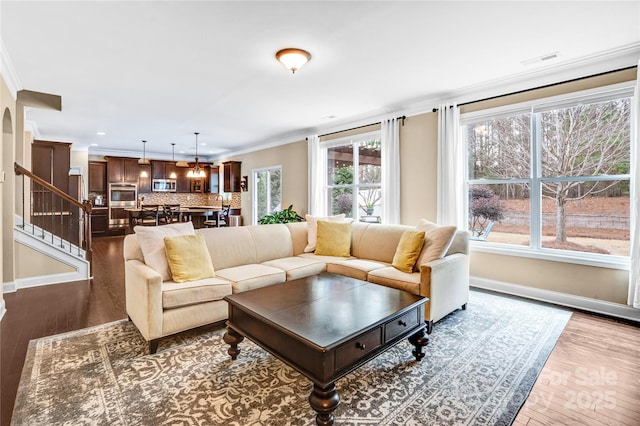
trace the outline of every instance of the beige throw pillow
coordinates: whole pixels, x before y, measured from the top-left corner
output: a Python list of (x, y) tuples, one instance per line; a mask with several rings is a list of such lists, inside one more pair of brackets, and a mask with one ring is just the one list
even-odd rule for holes
[(455, 233), (457, 228), (454, 226), (443, 226), (421, 219), (416, 227), (416, 231), (425, 231), (425, 242), (420, 255), (414, 267), (414, 270), (419, 271), (420, 265), (444, 257), (454, 239)]
[(196, 280), (215, 277), (213, 265), (204, 238), (202, 234), (194, 234), (175, 237), (164, 237), (165, 246), (167, 259), (172, 276), (174, 282), (179, 283)]
[(346, 222), (317, 221), (317, 241), (315, 254), (320, 255), (350, 257), (351, 241), (351, 222)]
[(414, 266), (425, 242), (425, 231), (406, 230), (403, 234), (399, 242), (392, 261), (392, 266), (401, 271), (409, 273), (413, 272)]
[(163, 280), (170, 280), (172, 276), (167, 259), (165, 249), (164, 237), (187, 235), (192, 235), (195, 233), (192, 222), (179, 223), (153, 227), (139, 226), (133, 227), (135, 232), (146, 264), (160, 274)]
[(305, 218), (307, 225), (307, 237), (308, 243), (304, 250), (305, 254), (306, 253), (314, 252), (316, 248), (317, 234), (317, 222), (321, 220), (327, 221), (338, 222), (342, 222), (345, 218), (345, 214), (341, 214), (332, 216), (320, 217), (322, 216), (313, 216), (306, 213)]

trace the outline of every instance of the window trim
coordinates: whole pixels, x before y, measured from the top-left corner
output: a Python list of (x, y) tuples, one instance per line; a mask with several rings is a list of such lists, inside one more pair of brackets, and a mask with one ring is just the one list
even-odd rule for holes
[[(351, 145), (352, 147), (357, 146), (362, 142), (374, 139), (382, 139), (382, 130), (374, 130), (366, 132), (333, 139), (320, 142), (320, 150), (324, 150), (325, 154), (325, 158), (327, 158), (328, 150), (332, 148)], [(355, 171), (359, 164), (359, 152), (356, 156), (354, 151), (354, 159), (353, 163), (354, 169), (354, 183), (349, 185), (334, 185), (325, 180), (323, 190), (326, 198), (325, 203), (325, 210), (324, 214), (330, 216), (333, 214), (329, 209), (331, 205), (329, 193), (331, 189), (338, 188), (348, 188), (353, 190), (353, 198), (357, 200), (358, 189), (369, 187), (376, 187), (382, 189), (382, 180), (379, 184), (373, 183), (359, 183), (359, 177)], [(352, 220), (359, 220), (360, 216), (359, 205), (356, 200), (352, 208)], [(328, 176), (327, 164), (326, 161), (323, 165), (323, 175)]]
[[(511, 116), (521, 113), (530, 113), (533, 122), (534, 115), (551, 109), (571, 107), (583, 102), (596, 103), (625, 97), (634, 98), (635, 80), (611, 85), (544, 98), (460, 114), (460, 127), (482, 120), (500, 118)], [(541, 246), (540, 236), (535, 228), (541, 227), (540, 220), (533, 212), (536, 207), (532, 205), (530, 233), (531, 243), (534, 247), (529, 247), (484, 241), (469, 240), (471, 251), (576, 264), (630, 271), (630, 256), (611, 255), (545, 248)], [(502, 179), (472, 179), (465, 175), (465, 183), (467, 195), (470, 184), (512, 183), (532, 183), (532, 193), (541, 182), (547, 180), (555, 181), (575, 178), (571, 177), (535, 177), (537, 165), (533, 165), (530, 171), (530, 177), (524, 178)], [(531, 156), (538, 160), (535, 127), (532, 123), (532, 133), (531, 137), (532, 149)], [(613, 177), (609, 175), (595, 176), (574, 177), (580, 180), (609, 180)], [(632, 101), (631, 118), (631, 128), (635, 125), (637, 111), (633, 107)], [(634, 179), (633, 174), (615, 175), (630, 180)], [(468, 215), (468, 196), (465, 196), (464, 208)], [(468, 163), (468, 148), (465, 143), (465, 155)]]
[(252, 187), (254, 188), (251, 198), (252, 198), (251, 204), (252, 206), (252, 225), (258, 225), (258, 214), (257, 209), (258, 207), (257, 202), (258, 192), (257, 175), (262, 172), (270, 172), (276, 170), (280, 170), (280, 183), (281, 199), (283, 192), (283, 182), (282, 165), (273, 165), (275, 166), (270, 166), (252, 169), (251, 174)]

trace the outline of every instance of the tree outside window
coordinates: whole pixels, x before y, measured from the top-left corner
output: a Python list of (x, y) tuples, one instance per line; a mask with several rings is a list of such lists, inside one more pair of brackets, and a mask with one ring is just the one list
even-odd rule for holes
[(544, 109), (538, 112), (535, 106), (529, 110), (466, 123), (462, 129), (467, 141), (469, 165), (469, 232), (484, 228), (488, 222), (495, 222), (488, 241), (547, 248), (627, 256), (629, 251), (629, 198), (631, 101), (627, 96), (603, 101), (566, 103), (561, 107)]

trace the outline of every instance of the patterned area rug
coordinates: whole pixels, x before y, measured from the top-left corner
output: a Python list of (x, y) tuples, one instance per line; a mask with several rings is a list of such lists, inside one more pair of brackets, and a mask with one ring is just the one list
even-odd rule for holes
[[(314, 425), (316, 417), (307, 400), (313, 386), (304, 377), (246, 339), (240, 345), (242, 351), (235, 363), (231, 361), (222, 338), (225, 329), (220, 325), (185, 333), (161, 342), (158, 354), (146, 355), (147, 345), (131, 322), (125, 320), (30, 342), (16, 401), (12, 424), (19, 425), (99, 424), (107, 425)], [(568, 310), (472, 290), (467, 311), (457, 310), (435, 326), (423, 361), (417, 363), (411, 354), (412, 346), (405, 340), (336, 383), (341, 402), (334, 414), (338, 425), (510, 425), (524, 402), (571, 314)]]

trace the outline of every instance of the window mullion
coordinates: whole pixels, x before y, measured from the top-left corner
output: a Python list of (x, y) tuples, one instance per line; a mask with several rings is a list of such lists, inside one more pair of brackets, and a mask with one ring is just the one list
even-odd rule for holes
[(540, 157), (541, 143), (540, 139), (542, 136), (541, 127), (540, 114), (536, 113), (531, 113), (531, 169), (530, 173), (531, 181), (530, 201), (531, 205), (530, 240), (532, 249), (540, 249), (542, 245), (542, 191), (541, 182), (542, 170), (541, 172), (542, 162)]
[(359, 208), (359, 146), (359, 142), (354, 141), (352, 145), (353, 157), (353, 174), (352, 201), (353, 199), (352, 208), (352, 216), (354, 220), (358, 220)]

